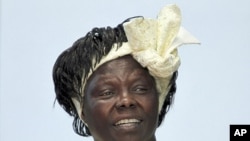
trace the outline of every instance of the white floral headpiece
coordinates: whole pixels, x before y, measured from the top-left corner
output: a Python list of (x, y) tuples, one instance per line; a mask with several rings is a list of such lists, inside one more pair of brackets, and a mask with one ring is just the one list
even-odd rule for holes
[[(174, 72), (177, 71), (180, 65), (180, 60), (177, 49), (180, 46), (184, 44), (197, 44), (200, 42), (184, 29), (181, 25), (181, 13), (179, 8), (175, 5), (166, 5), (160, 12), (157, 19), (149, 19), (141, 17), (135, 18), (123, 24), (124, 29), (128, 42), (123, 43), (121, 47), (117, 49), (118, 48), (113, 47), (109, 53), (101, 59), (101, 61), (95, 67), (92, 72), (88, 73), (88, 78), (99, 66), (106, 62), (117, 58), (126, 55), (131, 54), (134, 58), (137, 61), (144, 67), (148, 68), (150, 74), (155, 78), (158, 92), (159, 92), (159, 111), (160, 113), (164, 101), (167, 94), (170, 88), (169, 84), (171, 79)], [(80, 103), (76, 98), (72, 98), (73, 103), (74, 103), (78, 113), (78, 115), (81, 115), (82, 107)], [(85, 81), (82, 88), (84, 88), (86, 81)], [(82, 96), (84, 95), (82, 92)]]

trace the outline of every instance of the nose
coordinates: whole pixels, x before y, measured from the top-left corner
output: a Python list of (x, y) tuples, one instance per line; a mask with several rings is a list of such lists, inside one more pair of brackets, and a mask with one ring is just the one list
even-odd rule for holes
[(135, 108), (136, 106), (136, 101), (133, 95), (128, 93), (129, 92), (124, 92), (119, 95), (116, 105), (116, 108), (120, 109)]

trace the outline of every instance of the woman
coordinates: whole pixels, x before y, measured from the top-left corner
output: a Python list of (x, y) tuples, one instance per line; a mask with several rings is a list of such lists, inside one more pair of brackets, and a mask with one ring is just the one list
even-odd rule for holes
[(92, 135), (95, 141), (156, 141), (155, 132), (158, 126), (160, 126), (168, 109), (171, 104), (173, 96), (176, 90), (175, 82), (180, 61), (177, 50), (177, 47), (183, 44), (197, 43), (199, 42), (180, 26), (181, 20), (180, 9), (175, 5), (168, 5), (162, 9), (156, 19), (146, 19), (142, 17), (131, 18), (125, 21), (114, 28), (109, 27), (105, 28), (95, 28), (84, 37), (76, 41), (73, 46), (63, 52), (58, 58), (53, 69), (53, 78), (55, 86), (56, 98), (59, 103), (65, 110), (69, 114), (74, 117), (73, 126), (75, 132), (80, 135), (84, 136), (88, 136)]

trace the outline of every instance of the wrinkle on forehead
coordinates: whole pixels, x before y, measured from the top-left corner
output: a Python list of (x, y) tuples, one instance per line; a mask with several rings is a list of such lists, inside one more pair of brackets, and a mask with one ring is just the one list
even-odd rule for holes
[(86, 89), (94, 87), (93, 85), (101, 85), (106, 83), (113, 82), (119, 83), (127, 81), (148, 81), (153, 85), (156, 87), (154, 78), (150, 75), (147, 69), (142, 67), (136, 60), (134, 60), (132, 56), (124, 56), (108, 62), (102, 65), (92, 74), (88, 80), (87, 85), (85, 85), (85, 91), (86, 93)]
[(121, 72), (121, 74), (123, 70), (127, 68), (130, 68), (128, 69), (133, 70), (133, 73), (140, 73), (140, 70), (144, 70), (144, 69), (132, 56), (128, 55), (126, 55), (105, 63), (100, 66), (92, 75), (97, 74), (95, 73), (103, 74), (107, 74), (112, 73), (112, 71), (116, 70), (117, 72), (117, 70)]

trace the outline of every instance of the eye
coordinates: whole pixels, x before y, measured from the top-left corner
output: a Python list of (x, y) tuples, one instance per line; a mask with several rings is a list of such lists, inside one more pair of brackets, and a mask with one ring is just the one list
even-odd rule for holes
[(114, 96), (114, 92), (109, 90), (106, 90), (102, 92), (98, 95), (104, 98), (108, 98), (112, 96), (113, 94)]
[(134, 92), (141, 94), (146, 93), (148, 90), (148, 88), (143, 86), (138, 86), (134, 88)]

